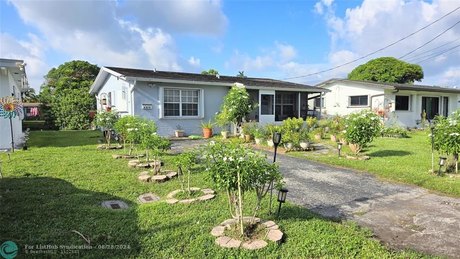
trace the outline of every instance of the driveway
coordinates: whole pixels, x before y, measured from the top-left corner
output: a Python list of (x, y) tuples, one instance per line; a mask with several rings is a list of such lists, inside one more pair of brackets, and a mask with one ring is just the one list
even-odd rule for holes
[(290, 157), (285, 155), (278, 155), (277, 159), (289, 190), (288, 200), (311, 210), (326, 217), (344, 220), (351, 220), (356, 222), (360, 225), (372, 229), (376, 237), (391, 248), (400, 249), (408, 248), (434, 255), (439, 255), (454, 258), (460, 258), (460, 199), (447, 197), (434, 194), (422, 188), (400, 184), (391, 183), (380, 180), (369, 174), (331, 167), (304, 159)]

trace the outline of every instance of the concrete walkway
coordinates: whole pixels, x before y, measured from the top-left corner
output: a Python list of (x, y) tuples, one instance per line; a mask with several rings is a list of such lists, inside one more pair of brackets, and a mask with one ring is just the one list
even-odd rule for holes
[(412, 186), (391, 183), (380, 180), (371, 175), (350, 170), (331, 167), (307, 160), (282, 155), (278, 155), (278, 161), (289, 191), (288, 200), (309, 209), (326, 217), (355, 221), (360, 225), (372, 229), (376, 237), (390, 247), (398, 249), (408, 248), (434, 255), (439, 255), (454, 258), (460, 258), (460, 199), (447, 197), (433, 194), (424, 189)]

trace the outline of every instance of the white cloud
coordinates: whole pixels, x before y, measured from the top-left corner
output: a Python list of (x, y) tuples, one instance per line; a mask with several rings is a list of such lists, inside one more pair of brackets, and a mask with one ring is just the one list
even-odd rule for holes
[(29, 34), (27, 40), (19, 40), (8, 34), (4, 33), (0, 33), (0, 40), (1, 44), (0, 51), (0, 57), (4, 58), (15, 59), (20, 59), (25, 61), (27, 65), (26, 67), (26, 71), (30, 86), (38, 91), (40, 86), (43, 82), (43, 76), (47, 73), (50, 68), (44, 61), (44, 55), (46, 48), (44, 44), (37, 36), (33, 34)]
[[(100, 65), (106, 65), (169, 70), (181, 70), (190, 65), (187, 59), (181, 58), (173, 37), (172, 33), (189, 33), (205, 35), (220, 35), (226, 29), (227, 19), (222, 11), (221, 2), (216, 0), (206, 1), (118, 1), (33, 1), (11, 0), (19, 15), (25, 23), (38, 29), (40, 34), (35, 40), (45, 42), (51, 49), (68, 55), (73, 59), (82, 59)], [(34, 47), (34, 43), (30, 41), (27, 52), (34, 56), (40, 56), (40, 49)], [(30, 64), (30, 70), (35, 69), (33, 64), (38, 63), (27, 60)], [(195, 65), (199, 64), (199, 59), (194, 59)]]
[(191, 56), (188, 60), (188, 64), (192, 66), (193, 67), (200, 67), (200, 59), (198, 58), (196, 58), (192, 56), (192, 58)]
[(276, 43), (277, 51), (279, 52), (279, 56), (282, 61), (285, 62), (289, 61), (293, 59), (297, 56), (297, 52), (295, 48), (293, 46), (288, 44)]
[[(458, 7), (457, 1), (445, 0), (435, 0), (430, 3), (420, 0), (405, 1), (401, 0), (387, 0), (383, 1), (373, 0), (364, 0), (360, 5), (346, 10), (344, 16), (338, 16), (333, 5), (327, 6), (324, 1), (318, 2), (324, 10), (322, 12), (328, 26), (331, 42), (331, 47), (329, 57), (329, 62), (331, 66), (342, 64), (351, 59), (363, 56), (387, 45), (419, 29)], [(341, 69), (343, 77), (355, 67), (373, 58), (384, 56), (400, 57), (431, 39), (442, 31), (454, 24), (458, 19), (460, 10), (439, 22), (406, 40), (367, 58)], [(454, 52), (444, 56), (436, 57), (429, 61), (421, 63), (425, 73), (426, 82), (437, 84), (444, 79), (443, 73), (450, 70), (453, 66), (458, 65), (459, 52)], [(409, 62), (420, 61), (416, 55), (422, 52), (452, 41), (460, 37), (460, 27), (452, 30), (425, 47), (404, 59)], [(451, 85), (460, 84), (460, 78), (449, 80)], [(339, 74), (340, 69), (334, 70), (334, 74)], [(325, 73), (331, 75), (333, 73)]]

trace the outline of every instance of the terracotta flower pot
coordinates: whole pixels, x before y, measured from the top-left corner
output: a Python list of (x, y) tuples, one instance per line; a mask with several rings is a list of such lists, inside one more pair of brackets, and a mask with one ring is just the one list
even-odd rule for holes
[(184, 137), (184, 131), (182, 130), (177, 130), (175, 131), (175, 135), (178, 139), (180, 137)]
[(321, 134), (315, 134), (314, 136), (316, 140), (321, 140), (322, 138)]
[(208, 128), (203, 128), (203, 137), (206, 138), (204, 139), (211, 138), (213, 134), (212, 129)]
[(246, 142), (250, 142), (251, 140), (251, 135), (244, 135), (245, 141)]

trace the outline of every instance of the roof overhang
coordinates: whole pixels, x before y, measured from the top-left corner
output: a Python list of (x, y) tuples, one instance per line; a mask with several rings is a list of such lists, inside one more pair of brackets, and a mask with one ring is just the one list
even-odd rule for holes
[(8, 70), (11, 74), (16, 85), (22, 93), (29, 89), (29, 86), (27, 77), (25, 69), (26, 64), (23, 60), (9, 59), (1, 59), (0, 57), (0, 69), (3, 70)]

